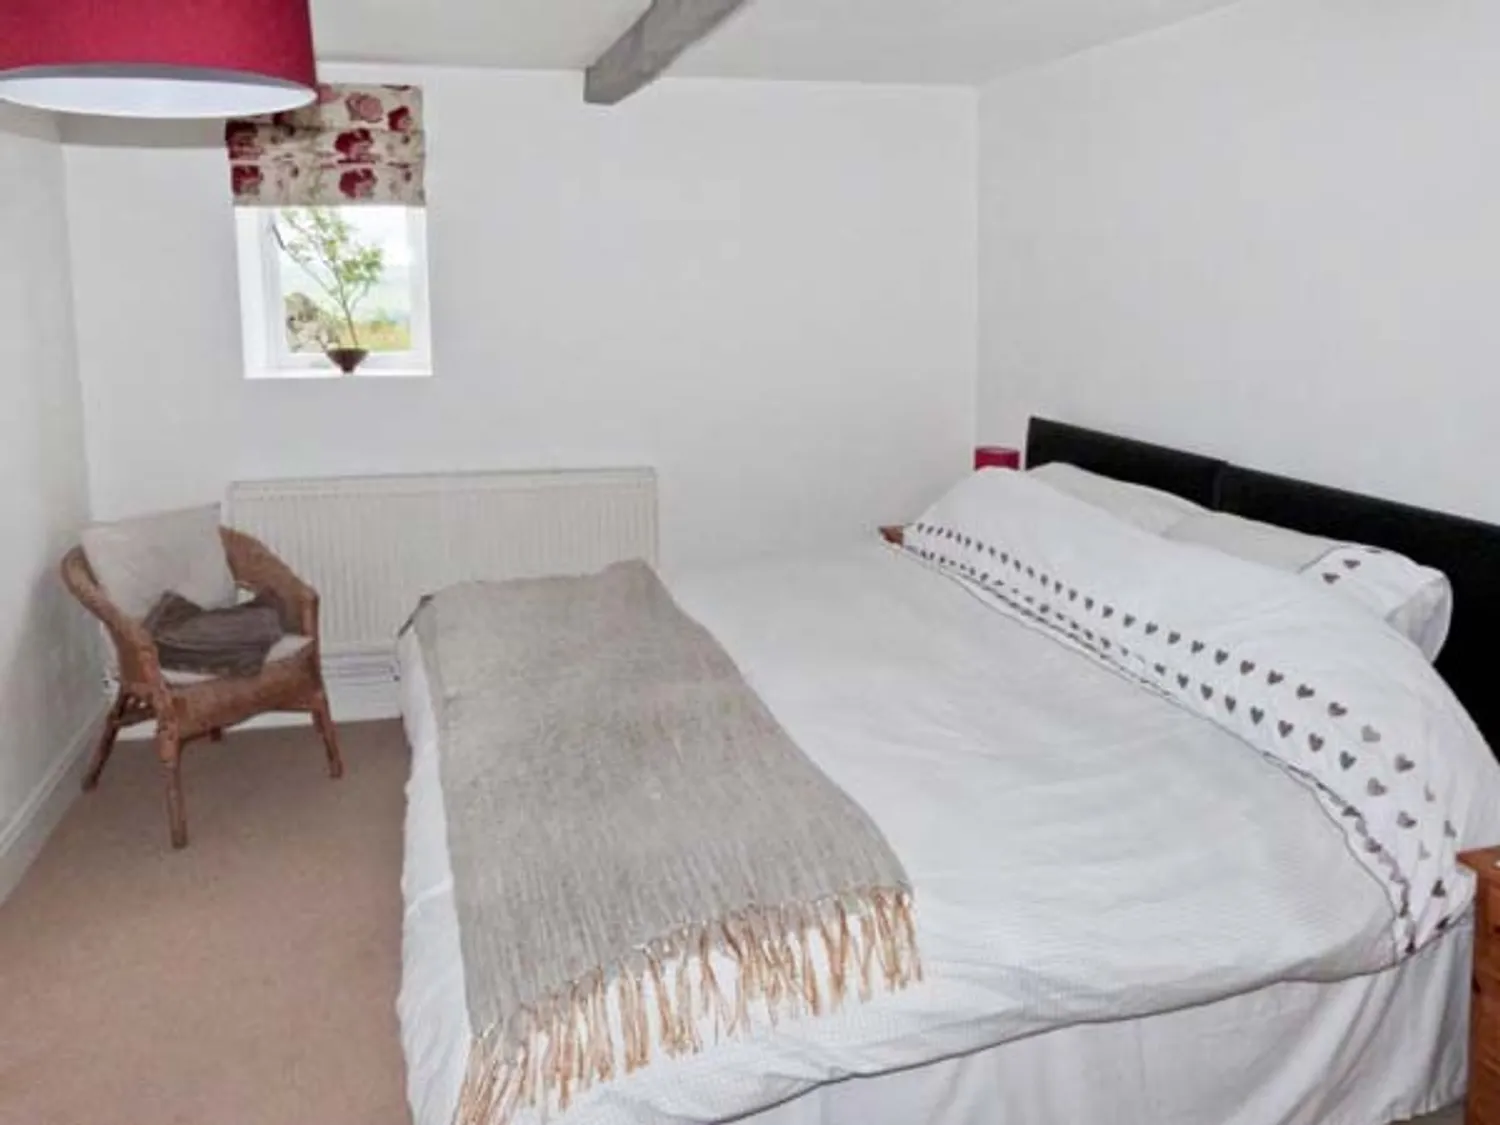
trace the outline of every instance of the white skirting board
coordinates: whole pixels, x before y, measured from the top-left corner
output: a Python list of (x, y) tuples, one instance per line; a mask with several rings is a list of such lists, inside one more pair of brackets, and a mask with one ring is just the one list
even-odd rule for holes
[[(397, 667), (393, 649), (326, 655), (323, 662), (325, 682), (333, 716), (337, 723), (382, 720), (399, 718), (401, 712)], [(244, 726), (248, 727), (310, 723), (310, 716), (296, 714), (267, 715)]]
[[(324, 657), (324, 678), (335, 723), (375, 721), (400, 718), (401, 709), (396, 664), (392, 651), (374, 651)], [(298, 713), (269, 713), (240, 725), (237, 729), (259, 729), (311, 724), (310, 716)], [(146, 734), (148, 728), (144, 725), (139, 729)]]
[(42, 781), (10, 821), (0, 827), (0, 901), (4, 900), (18, 884), (53, 830), (79, 794), (80, 784), (95, 737), (104, 718), (105, 709), (102, 705), (75, 734)]
[(398, 667), (393, 648), (363, 653), (351, 653), (326, 657), (324, 661), (325, 684), (329, 694), (331, 709), (336, 722), (357, 722), (400, 718), (401, 713)]
[[(339, 723), (371, 721), (400, 718), (400, 702), (394, 653), (389, 650), (371, 650), (324, 656), (324, 676), (334, 720)], [(239, 725), (238, 729), (259, 729), (305, 725), (311, 722), (310, 716), (297, 713), (268, 713)], [(144, 740), (154, 736), (154, 723), (147, 722), (125, 729), (120, 737), (127, 740)]]

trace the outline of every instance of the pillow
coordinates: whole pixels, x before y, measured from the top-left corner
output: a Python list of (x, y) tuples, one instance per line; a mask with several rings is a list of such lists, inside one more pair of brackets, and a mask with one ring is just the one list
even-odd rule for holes
[(1417, 645), (1430, 662), (1436, 659), (1447, 637), (1452, 618), (1453, 600), (1450, 581), (1440, 571), (1420, 565), (1397, 553), (1356, 544), (1343, 544), (1227, 513), (1206, 512), (1180, 522), (1164, 532), (1167, 539), (1207, 546), (1246, 560), (1297, 574), (1365, 606)]
[(1436, 659), (1450, 630), (1453, 605), (1451, 584), (1440, 571), (1424, 567), (1399, 554), (1356, 544), (1344, 544), (1228, 513), (1214, 512), (1173, 494), (1099, 475), (1065, 463), (1050, 463), (1030, 470), (1028, 475), (1139, 528), (1174, 541), (1203, 545), (1245, 560), (1302, 575), (1364, 605), (1416, 644), (1430, 661)]
[(1228, 513), (1204, 511), (1179, 522), (1164, 533), (1168, 539), (1211, 547), (1234, 556), (1285, 571), (1299, 572), (1324, 556), (1337, 545), (1334, 541), (1309, 535)]
[(165, 593), (172, 592), (208, 610), (230, 606), (236, 601), (236, 585), (229, 567), (220, 535), (218, 505), (212, 505), (93, 525), (82, 531), (82, 546), (92, 571), (112, 601), (129, 616), (142, 621)]
[(1423, 566), (1398, 553), (1357, 545), (1339, 545), (1301, 572), (1307, 579), (1326, 585), (1370, 608), (1415, 644), (1431, 662), (1436, 660), (1447, 638), (1452, 621), (1453, 595), (1450, 581), (1442, 572)]
[(1201, 506), (1167, 492), (1102, 476), (1066, 463), (1050, 463), (1029, 470), (1029, 476), (1153, 534), (1160, 535), (1184, 519), (1207, 512)]

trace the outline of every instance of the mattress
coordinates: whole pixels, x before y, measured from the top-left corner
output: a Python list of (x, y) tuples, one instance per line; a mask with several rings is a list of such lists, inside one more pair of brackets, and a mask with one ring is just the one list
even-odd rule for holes
[[(647, 1069), (579, 1105), (578, 1118), (597, 1122), (706, 1121), (769, 1105), (754, 1121), (775, 1125), (817, 1120), (1318, 1122), (1372, 1125), (1432, 1109), (1459, 1096), (1463, 1082), (1468, 931), (1461, 927), (1398, 969), (1367, 971), (1385, 919), (1380, 893), (1350, 864), (1342, 839), (1303, 790), (1231, 738), (1005, 619), (981, 611), (958, 586), (874, 545), (823, 559), (773, 563), (672, 584), (681, 604), (714, 632), (802, 748), (877, 819), (913, 876), (929, 982), (885, 1004), (762, 1040)], [(408, 637), (400, 648), (405, 716), (413, 753), (406, 837), (404, 967), (399, 1006), (416, 1125), (450, 1125), (470, 1041), (430, 701), (418, 646)], [(985, 853), (990, 818), (1004, 825), (1007, 856)], [(1078, 1023), (1104, 996), (1112, 1018)], [(910, 796), (919, 777), (927, 812)]]

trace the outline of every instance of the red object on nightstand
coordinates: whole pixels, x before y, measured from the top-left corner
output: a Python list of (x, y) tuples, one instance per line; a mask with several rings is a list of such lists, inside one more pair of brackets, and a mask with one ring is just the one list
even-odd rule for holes
[(992, 468), (1019, 470), (1021, 466), (1021, 455), (1018, 449), (1000, 446), (982, 446), (975, 449), (974, 463), (976, 471)]

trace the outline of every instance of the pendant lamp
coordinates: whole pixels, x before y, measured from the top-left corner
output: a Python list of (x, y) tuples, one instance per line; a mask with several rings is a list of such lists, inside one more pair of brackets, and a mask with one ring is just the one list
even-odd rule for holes
[(125, 117), (164, 118), (214, 118), (252, 116), (296, 108), (314, 100), (316, 75), (308, 0), (0, 0), (0, 99), (51, 111)]

